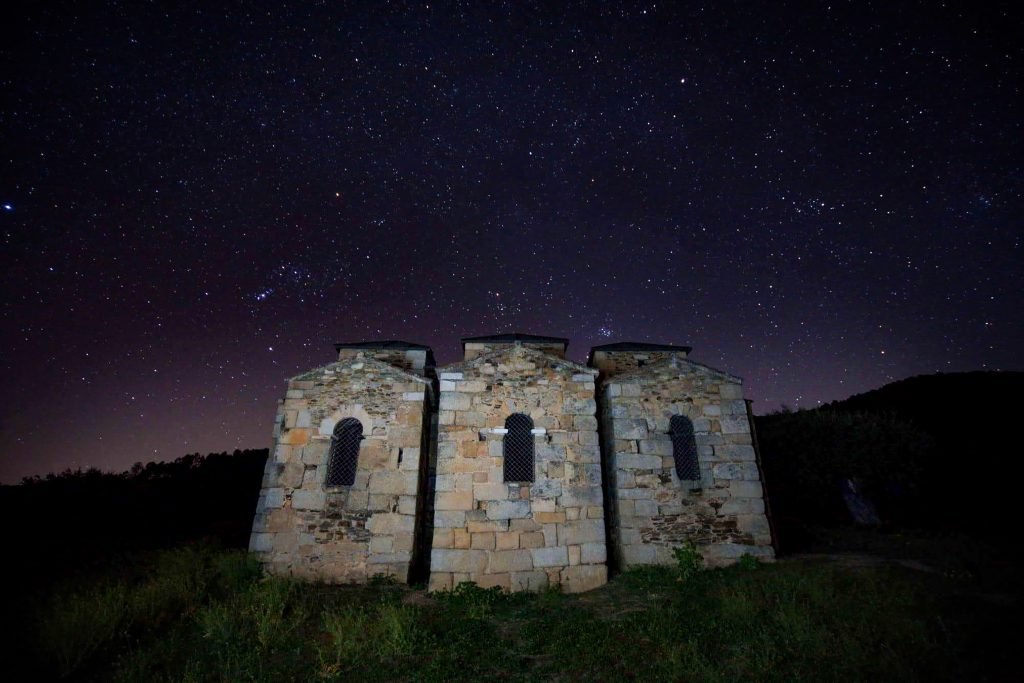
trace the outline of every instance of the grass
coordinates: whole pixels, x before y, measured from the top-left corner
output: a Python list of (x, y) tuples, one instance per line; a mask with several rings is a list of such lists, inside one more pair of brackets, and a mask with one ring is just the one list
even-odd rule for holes
[(583, 595), (509, 594), (465, 584), (452, 592), (430, 595), (383, 581), (361, 587), (334, 587), (265, 577), (245, 554), (198, 547), (164, 552), (115, 577), (86, 579), (64, 586), (36, 605), (32, 618), (34, 678), (135, 681), (383, 681), (523, 680), (593, 681), (752, 680), (944, 680), (991, 675), (970, 656), (976, 644), (970, 621), (950, 614), (951, 605), (975, 604), (964, 597), (964, 581), (898, 568), (853, 568), (821, 563), (790, 563), (699, 572), (683, 580), (673, 568), (650, 567), (625, 573), (604, 588)]

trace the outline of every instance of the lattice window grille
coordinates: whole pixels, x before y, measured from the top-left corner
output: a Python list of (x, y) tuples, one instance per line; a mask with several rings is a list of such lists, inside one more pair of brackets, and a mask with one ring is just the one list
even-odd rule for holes
[(534, 482), (534, 448), (533, 421), (528, 415), (516, 413), (506, 417), (505, 428), (509, 431), (503, 436), (504, 482)]
[(346, 418), (338, 423), (334, 430), (329, 452), (326, 486), (351, 486), (354, 482), (358, 459), (359, 450), (363, 436), (361, 423), (355, 418)]
[(676, 473), (679, 479), (693, 481), (700, 480), (700, 474), (694, 430), (692, 421), (685, 416), (677, 415), (670, 419), (670, 434), (673, 446), (673, 454)]

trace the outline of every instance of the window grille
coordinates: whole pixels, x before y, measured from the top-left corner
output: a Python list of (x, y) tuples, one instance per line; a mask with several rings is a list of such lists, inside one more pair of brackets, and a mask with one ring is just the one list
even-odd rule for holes
[(505, 428), (509, 431), (503, 436), (504, 482), (534, 482), (534, 437), (532, 433), (533, 421), (528, 415), (516, 413), (506, 417)]
[(684, 416), (676, 415), (671, 417), (670, 424), (670, 434), (673, 446), (673, 454), (676, 472), (679, 480), (700, 480), (700, 473), (697, 455), (697, 449), (692, 421)]
[(334, 430), (329, 453), (328, 468), (326, 479), (326, 486), (351, 486), (354, 482), (360, 445), (362, 438), (362, 424), (356, 418), (345, 418), (338, 423)]

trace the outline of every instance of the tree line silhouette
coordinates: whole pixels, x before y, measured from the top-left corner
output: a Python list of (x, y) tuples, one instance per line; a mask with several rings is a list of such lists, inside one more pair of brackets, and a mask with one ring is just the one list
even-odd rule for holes
[(6, 521), (8, 557), (7, 569), (31, 582), (88, 571), (94, 566), (115, 564), (119, 554), (169, 547), (203, 540), (227, 547), (243, 548), (247, 545), (268, 449), (259, 449), (207, 454), (189, 454), (170, 462), (136, 463), (128, 472), (108, 473), (94, 468), (74, 470), (23, 479), (20, 485), (0, 486), (0, 513)]

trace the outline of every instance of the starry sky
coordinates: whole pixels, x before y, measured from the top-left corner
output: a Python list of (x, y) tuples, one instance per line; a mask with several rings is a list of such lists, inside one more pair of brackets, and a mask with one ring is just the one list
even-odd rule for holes
[(333, 342), (396, 338), (432, 345), (441, 364), (458, 359), (460, 336), (513, 331), (571, 337), (570, 356), (580, 361), (592, 345), (629, 340), (694, 345), (694, 359), (741, 375), (757, 412), (842, 398), (907, 376), (942, 371), (1024, 368), (1022, 273), (1024, 22), (1014, 4), (931, 2), (733, 3), (222, 3), (204, 2), (32, 2), (6, 10), (0, 40), (0, 482), (68, 467), (126, 468), (134, 462), (270, 444), (275, 407), (286, 377), (333, 360)]

